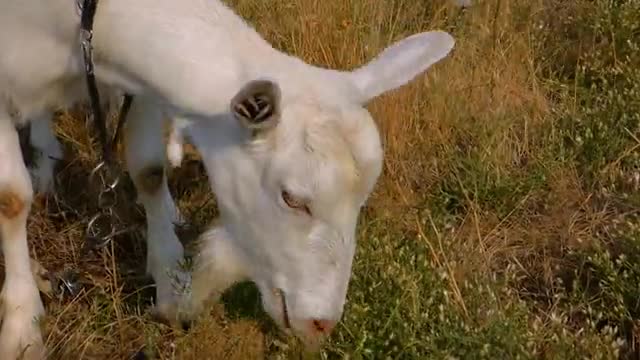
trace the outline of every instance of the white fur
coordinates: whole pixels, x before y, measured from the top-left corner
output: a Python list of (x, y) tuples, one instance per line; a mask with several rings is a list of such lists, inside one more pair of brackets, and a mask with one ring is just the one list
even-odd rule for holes
[[(377, 95), (404, 85), (450, 52), (454, 44), (453, 37), (441, 31), (417, 34), (388, 48), (374, 61), (352, 72), (318, 68), (278, 51), (218, 0), (104, 0), (99, 3), (94, 30), (96, 74), (101, 84), (136, 95), (127, 126), (127, 167), (134, 178), (150, 165), (163, 165), (167, 156), (161, 138), (162, 118), (171, 117), (186, 125), (171, 141), (179, 147), (182, 130), (189, 135), (201, 154), (220, 207), (221, 225), (204, 234), (190, 295), (183, 296), (171, 286), (189, 284), (189, 276), (177, 267), (183, 252), (170, 224), (179, 216), (164, 179), (159, 191), (140, 196), (147, 215), (148, 239), (147, 269), (156, 280), (159, 310), (168, 316), (195, 316), (205, 298), (217, 296), (235, 281), (248, 277), (260, 288), (264, 307), (277, 323), (284, 326), (282, 301), (273, 290), (283, 290), (293, 332), (311, 344), (321, 336), (310, 327), (314, 319), (335, 323), (341, 317), (355, 248), (355, 230), (358, 214), (381, 172), (382, 150), (376, 126), (363, 105)], [(0, 191), (14, 191), (29, 205), (32, 197), (30, 178), (21, 160), (13, 124), (49, 117), (53, 109), (86, 99), (79, 44), (79, 21), (75, 0), (1, 0), (0, 5), (0, 169)], [(40, 332), (30, 319), (44, 312), (29, 267), (25, 225), (28, 209), (15, 218), (0, 218), (0, 229), (7, 270), (3, 301), (5, 321), (0, 334), (0, 359), (14, 359), (21, 345), (32, 344), (31, 349), (42, 350)], [(273, 92), (281, 95), (272, 99), (278, 113), (256, 137), (230, 111), (231, 100), (254, 79), (270, 79)], [(307, 200), (312, 215), (288, 207), (281, 194), (284, 188), (292, 195)], [(167, 153), (173, 165), (178, 164), (182, 153), (174, 147)], [(51, 143), (46, 136), (39, 136), (43, 152)], [(175, 314), (177, 303), (182, 305), (187, 314)]]

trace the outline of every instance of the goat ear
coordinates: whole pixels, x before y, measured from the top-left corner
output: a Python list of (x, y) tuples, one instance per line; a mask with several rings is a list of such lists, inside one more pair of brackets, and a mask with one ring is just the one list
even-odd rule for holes
[(245, 127), (251, 130), (260, 131), (272, 128), (276, 126), (280, 118), (281, 109), (280, 104), (281, 95), (279, 86), (274, 82), (267, 80), (254, 80), (246, 84), (232, 99), (230, 104), (231, 112), (238, 121)]
[(358, 91), (356, 95), (356, 102), (365, 103), (379, 95), (404, 85), (449, 54), (455, 43), (454, 38), (446, 32), (440, 31), (432, 31), (412, 35), (392, 45), (384, 50), (374, 59), (367, 64), (349, 73), (350, 80), (355, 86)]

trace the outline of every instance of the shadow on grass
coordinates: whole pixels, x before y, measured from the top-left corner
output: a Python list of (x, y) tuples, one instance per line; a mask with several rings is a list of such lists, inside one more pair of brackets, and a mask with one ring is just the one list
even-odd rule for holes
[(246, 281), (235, 285), (226, 291), (221, 300), (224, 305), (227, 317), (231, 320), (249, 319), (257, 321), (261, 330), (266, 334), (278, 334), (278, 329), (276, 325), (262, 307), (260, 295), (258, 288), (251, 282)]

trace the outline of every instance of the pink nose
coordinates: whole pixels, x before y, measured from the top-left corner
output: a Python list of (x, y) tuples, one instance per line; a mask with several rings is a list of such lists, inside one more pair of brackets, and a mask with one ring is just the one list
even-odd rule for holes
[(309, 330), (309, 334), (315, 337), (322, 336), (326, 336), (330, 335), (336, 324), (336, 321), (324, 319), (311, 319), (307, 321), (307, 326)]

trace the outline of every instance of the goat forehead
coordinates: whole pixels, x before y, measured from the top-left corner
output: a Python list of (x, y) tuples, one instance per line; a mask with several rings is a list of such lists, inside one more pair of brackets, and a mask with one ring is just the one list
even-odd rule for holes
[(289, 176), (288, 180), (298, 183), (297, 185), (307, 187), (308, 191), (316, 193), (315, 195), (332, 195), (323, 193), (338, 192), (336, 193), (355, 192), (361, 181), (358, 166), (350, 145), (339, 131), (332, 120), (324, 122), (308, 122), (301, 128), (293, 133), (285, 134), (281, 137), (280, 142), (281, 155), (280, 160), (286, 168), (284, 176)]
[(367, 110), (358, 105), (338, 103), (304, 96), (291, 97), (285, 95), (282, 100), (282, 116), (276, 132), (269, 138), (272, 145), (268, 151), (275, 162), (270, 167), (271, 176), (285, 186), (290, 185), (299, 189), (302, 195), (306, 193), (316, 199), (321, 198), (341, 204), (363, 203), (376, 181), (382, 161), (382, 151), (376, 126)]

